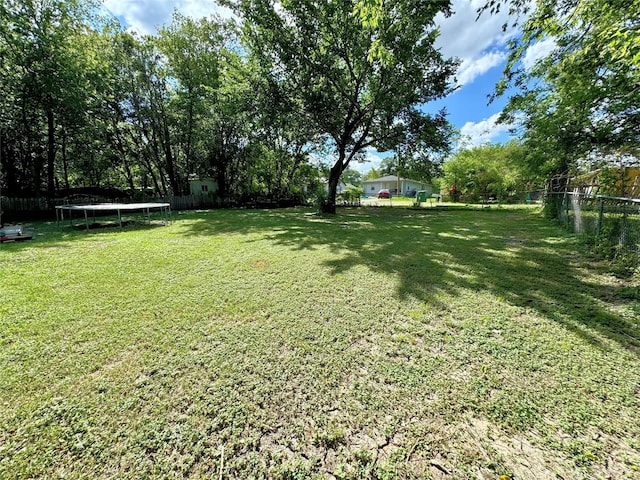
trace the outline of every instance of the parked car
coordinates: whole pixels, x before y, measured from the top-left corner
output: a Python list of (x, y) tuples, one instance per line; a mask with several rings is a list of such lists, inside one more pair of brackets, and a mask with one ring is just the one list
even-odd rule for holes
[(391, 194), (389, 190), (387, 189), (381, 189), (376, 195), (377, 198), (391, 198)]

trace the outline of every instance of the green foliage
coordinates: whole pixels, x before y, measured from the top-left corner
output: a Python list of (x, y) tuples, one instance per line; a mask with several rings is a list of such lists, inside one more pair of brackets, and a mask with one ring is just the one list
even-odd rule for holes
[(394, 158), (387, 157), (382, 160), (380, 164), (380, 170), (381, 176), (394, 175), (398, 172), (398, 167), (397, 163)]
[(175, 13), (171, 24), (160, 28), (156, 37), (128, 34), (117, 21), (99, 17), (99, 2), (84, 0), (40, 2), (7, 0), (0, 6), (0, 127), (3, 194), (14, 196), (65, 196), (73, 187), (109, 187), (158, 195), (185, 194), (191, 177), (213, 177), (218, 185), (217, 196), (237, 202), (263, 194), (275, 198), (299, 196), (317, 175), (309, 161), (312, 154), (327, 156), (327, 149), (337, 155), (329, 175), (331, 187), (327, 209), (334, 208), (337, 182), (351, 161), (359, 161), (368, 146), (396, 150), (404, 165), (431, 165), (447, 147), (451, 129), (443, 114), (423, 115), (417, 106), (445, 95), (455, 62), (443, 59), (433, 46), (437, 33), (432, 21), (438, 12), (449, 13), (449, 2), (329, 2), (318, 5), (300, 0), (281, 3), (277, 8), (268, 1), (232, 2), (247, 22), (240, 33), (236, 22), (214, 18), (194, 20)]
[(351, 184), (355, 186), (359, 185), (363, 178), (362, 174), (358, 171), (354, 169), (348, 168), (341, 174), (340, 180), (346, 184)]
[(363, 177), (363, 180), (370, 180), (382, 177), (383, 176), (381, 171), (375, 168), (372, 168), (367, 171)]
[[(54, 193), (58, 171), (67, 171), (66, 144), (58, 145), (55, 140), (69, 132), (85, 133), (84, 117), (87, 111), (95, 108), (96, 87), (92, 82), (100, 73), (100, 53), (91, 43), (90, 35), (85, 35), (84, 26), (91, 21), (96, 2), (90, 0), (41, 2), (33, 0), (18, 1), (8, 0), (0, 6), (0, 55), (2, 62), (0, 69), (0, 134), (3, 140), (2, 169), (7, 179), (4, 186), (17, 191), (21, 190)], [(58, 159), (55, 152), (62, 149), (64, 165)]]
[(227, 1), (240, 17), (247, 47), (256, 57), (263, 76), (275, 84), (282, 85), (297, 110), (298, 117), (310, 120), (321, 143), (329, 142), (336, 155), (329, 176), (329, 193), (327, 211), (335, 213), (335, 197), (339, 179), (343, 171), (369, 147), (401, 151), (406, 159), (429, 163), (431, 154), (447, 150), (451, 129), (442, 111), (436, 115), (423, 114), (417, 107), (427, 102), (444, 96), (449, 90), (449, 80), (457, 66), (454, 61), (444, 59), (433, 46), (438, 33), (432, 21), (440, 11), (448, 12), (450, 2), (417, 2), (402, 0), (380, 3), (345, 1), (312, 2), (305, 0), (287, 1), (277, 5), (266, 0)]
[(208, 153), (206, 144), (200, 140), (208, 134), (216, 140), (215, 130), (208, 121), (213, 117), (217, 120), (220, 103), (217, 91), (221, 90), (225, 56), (224, 45), (225, 41), (224, 26), (221, 21), (213, 21), (202, 18), (198, 22), (174, 12), (173, 20), (170, 25), (159, 30), (158, 37), (151, 40), (161, 55), (167, 60), (161, 65), (167, 78), (174, 81), (175, 88), (167, 93), (167, 104), (160, 109), (167, 109), (167, 119), (161, 118), (160, 122), (164, 121), (169, 122), (168, 129), (157, 133), (159, 138), (169, 130), (169, 146), (165, 147), (165, 151), (173, 151), (173, 155), (166, 161), (174, 163), (168, 171), (180, 170), (173, 174), (172, 188), (177, 195), (186, 189), (186, 180), (183, 172), (205, 176), (214, 176), (219, 183), (222, 196), (229, 190), (228, 179), (216, 169), (204, 169)]
[[(533, 5), (522, 0), (500, 1), (491, 0), (484, 8), (495, 12), (503, 4), (509, 4), (514, 14), (521, 14), (523, 35), (511, 43), (511, 51), (504, 78), (495, 91), (497, 95), (503, 94), (510, 85), (520, 88), (520, 92), (511, 97), (504, 112), (503, 121), (514, 121), (523, 127), (523, 136), (535, 162), (550, 175), (574, 172), (578, 160), (585, 160), (589, 155), (623, 151), (636, 151), (640, 139), (637, 127), (640, 116), (640, 90), (636, 87), (640, 81), (640, 48), (637, 13), (640, 9), (639, 0), (599, 0), (584, 2), (577, 0), (542, 0)], [(553, 41), (555, 48), (551, 54), (529, 69), (523, 68), (521, 63), (528, 51), (540, 41)]]
[(626, 217), (609, 218), (601, 228), (598, 235), (588, 239), (586, 242), (589, 246), (590, 250), (597, 258), (607, 260), (611, 271), (615, 274), (622, 277), (631, 277), (640, 271), (640, 256), (638, 253), (637, 235), (633, 235), (633, 229), (640, 227), (637, 221), (630, 220)]
[(338, 194), (337, 198), (348, 205), (359, 204), (359, 201), (362, 195), (364, 195), (362, 188), (353, 186), (347, 188), (343, 193)]
[(314, 207), (318, 212), (322, 212), (327, 202), (328, 195), (326, 190), (325, 185), (320, 183), (316, 185), (312, 192), (311, 202)]
[(470, 201), (486, 200), (495, 195), (502, 203), (511, 200), (518, 200), (528, 191), (536, 189), (540, 182), (539, 177), (531, 176), (526, 161), (526, 149), (514, 140), (504, 145), (500, 144), (489, 144), (459, 151), (444, 163), (444, 187), (455, 197), (461, 196)]
[(132, 192), (150, 192), (154, 195), (183, 194), (188, 192), (188, 179), (194, 176), (213, 177), (219, 186), (217, 194), (225, 199), (242, 200), (261, 194), (279, 198), (299, 195), (315, 174), (308, 162), (313, 135), (303, 117), (294, 114), (296, 109), (285, 90), (264, 80), (250, 55), (240, 54), (234, 26), (218, 18), (195, 20), (176, 14), (171, 24), (160, 29), (157, 36), (139, 37), (123, 31), (120, 25), (90, 15), (97, 7), (94, 1), (50, 2), (8, 2), (0, 7), (0, 51), (3, 61), (0, 71), (0, 127), (3, 194), (15, 196), (37, 196), (48, 189), (48, 196), (65, 195), (70, 187), (114, 187)]
[(437, 178), (432, 178), (430, 182), (433, 188), (433, 193), (437, 194), (443, 191), (446, 187), (447, 183), (444, 177), (435, 177)]
[(599, 188), (598, 193), (604, 195), (608, 195), (616, 197), (628, 197), (633, 196), (634, 187), (636, 180), (640, 174), (640, 168), (636, 167), (626, 167), (622, 166), (618, 167), (611, 165), (606, 165), (600, 169), (597, 175), (597, 181)]

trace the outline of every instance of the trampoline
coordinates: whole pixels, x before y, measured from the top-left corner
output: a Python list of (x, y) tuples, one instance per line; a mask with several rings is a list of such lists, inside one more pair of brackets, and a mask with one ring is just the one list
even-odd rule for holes
[(64, 221), (65, 217), (64, 211), (68, 211), (69, 222), (73, 225), (72, 211), (83, 212), (86, 228), (89, 231), (89, 212), (93, 212), (93, 219), (96, 212), (117, 212), (119, 226), (122, 228), (122, 212), (131, 211), (137, 211), (142, 212), (145, 218), (151, 223), (151, 211), (158, 209), (166, 226), (169, 222), (171, 212), (169, 203), (132, 203), (128, 204), (114, 203), (104, 203), (102, 204), (72, 205), (66, 205), (56, 206), (56, 219), (58, 224)]

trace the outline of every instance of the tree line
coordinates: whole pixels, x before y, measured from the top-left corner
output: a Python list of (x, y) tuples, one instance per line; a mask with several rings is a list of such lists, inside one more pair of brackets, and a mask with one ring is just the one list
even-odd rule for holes
[(393, 1), (380, 12), (367, 2), (345, 0), (319, 3), (292, 0), (277, 6), (267, 1), (226, 3), (237, 12), (236, 22), (215, 17), (196, 20), (175, 14), (172, 22), (150, 37), (128, 33), (117, 21), (104, 15), (97, 0), (6, 0), (0, 7), (0, 143), (3, 195), (53, 197), (78, 186), (113, 187), (134, 192), (181, 195), (188, 191), (188, 179), (196, 176), (216, 179), (219, 197), (241, 198), (253, 195), (294, 196), (320, 181), (316, 160), (330, 158), (328, 211), (335, 210), (335, 187), (342, 172), (369, 147), (393, 149), (413, 160), (428, 160), (429, 151), (445, 152), (452, 130), (443, 113), (433, 116), (422, 114), (416, 106), (445, 94), (456, 62), (442, 58), (433, 46), (437, 32), (432, 20), (439, 11), (448, 9), (448, 1), (420, 12), (421, 2)]
[(101, 17), (98, 3), (78, 0), (68, 1), (9, 0), (0, 6), (0, 56), (3, 60), (0, 72), (0, 131), (3, 195), (53, 197), (74, 187), (112, 187), (133, 192), (152, 192), (158, 195), (181, 195), (188, 192), (188, 179), (194, 176), (215, 178), (220, 197), (240, 197), (259, 193), (278, 197), (299, 194), (304, 186), (317, 182), (317, 173), (308, 160), (317, 147), (310, 142), (306, 124), (295, 117), (280, 86), (261, 75), (254, 59), (243, 52), (235, 25), (217, 18), (194, 20), (175, 13), (171, 24), (160, 29), (156, 36), (140, 36), (127, 32), (113, 19)]
[[(552, 188), (565, 189), (569, 178), (581, 170), (632, 162), (638, 163), (640, 137), (640, 0), (539, 0), (535, 3), (524, 0), (488, 0), (483, 12), (495, 13), (505, 8), (509, 9), (513, 23), (519, 27), (521, 34), (510, 42), (509, 56), (502, 79), (496, 87), (494, 96), (502, 95), (514, 86), (517, 92), (510, 97), (500, 120), (516, 127), (527, 150), (528, 166), (550, 178), (559, 178), (563, 180), (550, 184)], [(542, 41), (551, 46), (549, 55), (527, 67), (525, 60), (532, 47), (539, 46)]]
[[(322, 174), (327, 180), (329, 193), (322, 207), (327, 212), (335, 211), (335, 194), (340, 177), (371, 148), (392, 153), (393, 171), (423, 179), (439, 175), (456, 136), (443, 111), (428, 115), (422, 106), (451, 92), (458, 60), (443, 57), (434, 44), (438, 34), (436, 14), (452, 14), (450, 0), (334, 0), (320, 3), (309, 0), (223, 0), (236, 16), (234, 21), (214, 17), (194, 20), (177, 14), (153, 36), (132, 35), (102, 10), (99, 0), (5, 0), (0, 6), (0, 179), (3, 195), (57, 197), (77, 186), (112, 187), (133, 192), (180, 195), (187, 192), (190, 177), (215, 178), (219, 197), (241, 199), (259, 195), (287, 198), (317, 187)], [(609, 154), (636, 153), (639, 139), (640, 59), (638, 0), (557, 1), (488, 0), (484, 12), (510, 8), (522, 34), (511, 42), (509, 60), (496, 96), (516, 86), (502, 119), (519, 126), (528, 166), (538, 175), (567, 174), (584, 160)], [(532, 68), (521, 68), (528, 49), (543, 39), (554, 41), (554, 52)], [(317, 167), (322, 159), (329, 166), (321, 173)]]

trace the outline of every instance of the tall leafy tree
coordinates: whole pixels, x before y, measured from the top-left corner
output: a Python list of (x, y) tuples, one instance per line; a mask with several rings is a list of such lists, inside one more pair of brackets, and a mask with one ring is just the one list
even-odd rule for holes
[(254, 165), (254, 154), (258, 147), (253, 142), (252, 136), (256, 112), (256, 98), (252, 83), (253, 69), (243, 56), (231, 50), (226, 50), (219, 65), (220, 85), (215, 97), (215, 102), (209, 106), (204, 126), (205, 137), (201, 140), (206, 156), (206, 161), (201, 172), (214, 177), (217, 181), (219, 197), (226, 198), (241, 196), (249, 189), (255, 174)]
[(111, 161), (110, 167), (124, 177), (124, 184), (132, 190), (139, 186), (146, 190), (150, 188), (155, 192), (166, 193), (166, 188), (162, 181), (163, 177), (161, 168), (157, 167), (157, 158), (153, 153), (159, 150), (152, 141), (153, 137), (147, 136), (146, 117), (144, 113), (145, 98), (143, 76), (139, 73), (147, 51), (143, 45), (145, 41), (117, 27), (107, 35), (105, 48), (108, 66), (103, 76), (105, 93), (100, 117), (104, 125), (104, 138), (107, 145), (106, 155)]
[(116, 36), (114, 62), (121, 67), (113, 84), (115, 96), (109, 107), (115, 114), (113, 127), (118, 135), (119, 147), (126, 148), (122, 143), (122, 135), (131, 142), (127, 149), (135, 155), (136, 160), (151, 179), (155, 190), (162, 194), (180, 195), (184, 189), (185, 177), (178, 164), (176, 156), (176, 132), (170, 106), (173, 94), (170, 77), (163, 57), (158, 49), (154, 38), (150, 37), (137, 38), (126, 33)]
[(358, 171), (352, 168), (348, 168), (342, 173), (341, 180), (346, 184), (351, 184), (355, 186), (360, 184), (362, 180), (362, 174)]
[(259, 171), (259, 175), (267, 190), (267, 195), (275, 197), (287, 197), (301, 194), (311, 181), (309, 175), (313, 171), (308, 167), (311, 153), (318, 153), (319, 145), (312, 141), (317, 138), (315, 125), (307, 115), (302, 114), (292, 83), (283, 78), (262, 75), (256, 63), (256, 56), (252, 55), (249, 63), (251, 74), (251, 82), (256, 110), (254, 114), (254, 140), (261, 145), (262, 152)]
[(177, 133), (176, 138), (181, 166), (187, 173), (196, 173), (203, 160), (203, 152), (198, 150), (199, 136), (202, 132), (203, 117), (207, 115), (209, 109), (215, 102), (220, 79), (219, 69), (225, 41), (224, 23), (216, 18), (193, 20), (175, 12), (172, 23), (168, 26), (160, 29), (156, 42), (160, 51), (166, 58), (166, 67), (169, 77), (174, 80), (174, 91), (171, 100), (171, 112), (173, 116)]
[[(8, 115), (13, 117), (13, 130), (22, 130), (25, 140), (14, 139), (23, 144), (19, 147), (20, 153), (13, 152), (10, 157), (22, 163), (21, 169), (28, 171), (32, 183), (26, 189), (37, 192), (41, 189), (42, 173), (46, 171), (45, 176), (48, 195), (53, 197), (56, 187), (56, 153), (59, 146), (59, 134), (67, 123), (72, 124), (80, 121), (86, 109), (88, 91), (85, 63), (87, 50), (82, 43), (83, 34), (89, 28), (91, 16), (97, 4), (91, 0), (51, 1), (27, 0), (6, 0), (0, 7), (0, 46), (6, 66), (1, 70), (2, 82), (7, 89), (6, 104)], [(16, 165), (9, 165), (7, 169), (17, 173)]]
[(363, 180), (372, 180), (380, 177), (384, 174), (378, 169), (372, 167), (372, 168), (367, 171), (363, 176)]
[[(509, 8), (522, 29), (522, 36), (512, 42), (504, 77), (497, 87), (496, 94), (501, 95), (512, 85), (520, 90), (511, 97), (503, 116), (505, 122), (519, 122), (531, 151), (537, 153), (531, 157), (551, 175), (566, 174), (576, 166), (578, 160), (583, 160), (591, 155), (625, 151), (637, 152), (640, 137), (640, 0), (540, 0), (534, 3), (523, 0), (492, 0), (483, 7), (485, 11), (495, 12), (501, 8)], [(523, 62), (531, 48), (541, 41), (553, 42), (554, 48), (550, 55), (528, 69), (523, 66)]]
[(449, 192), (460, 194), (475, 201), (495, 195), (503, 201), (515, 196), (516, 193), (520, 193), (535, 189), (540, 185), (540, 178), (531, 170), (527, 160), (527, 153), (525, 147), (517, 141), (511, 141), (505, 144), (487, 144), (459, 151), (446, 160), (443, 166), (445, 175), (444, 181)]
[(341, 174), (355, 158), (371, 146), (386, 150), (421, 144), (422, 159), (426, 160), (425, 151), (445, 149), (451, 130), (443, 112), (433, 116), (422, 113), (419, 106), (446, 94), (456, 66), (455, 61), (444, 59), (434, 45), (438, 32), (433, 21), (438, 12), (450, 13), (450, 1), (392, 0), (383, 3), (342, 0), (316, 2), (309, 0), (289, 0), (282, 2), (267, 0), (231, 0), (227, 2), (242, 17), (244, 37), (247, 45), (258, 58), (265, 75), (288, 82), (291, 87), (300, 116), (311, 120), (319, 137), (330, 143), (335, 151), (335, 161), (330, 170), (328, 199), (322, 210), (335, 214), (336, 190)]

